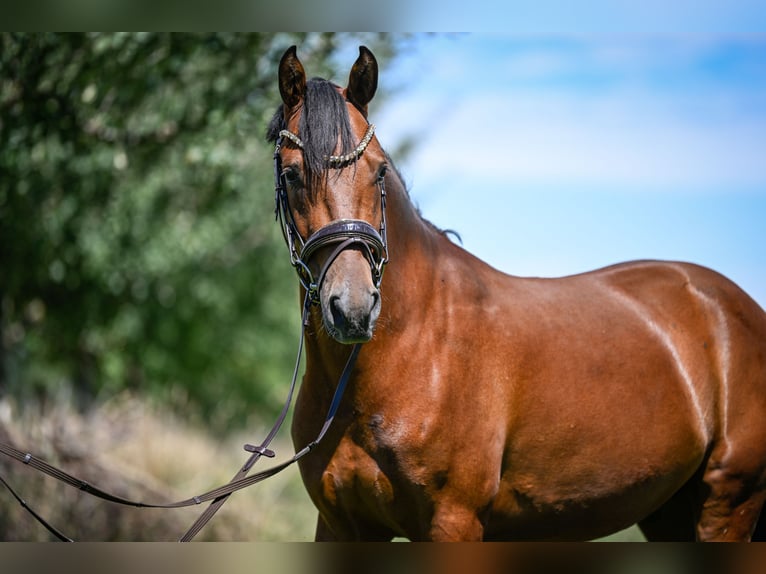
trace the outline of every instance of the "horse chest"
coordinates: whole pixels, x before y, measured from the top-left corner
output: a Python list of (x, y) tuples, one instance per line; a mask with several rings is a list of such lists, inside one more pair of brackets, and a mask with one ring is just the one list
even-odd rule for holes
[(334, 530), (342, 532), (357, 532), (367, 524), (374, 523), (396, 523), (395, 517), (391, 514), (394, 500), (394, 488), (390, 479), (375, 459), (369, 455), (363, 447), (348, 437), (344, 437), (324, 465), (314, 469), (314, 479), (307, 482), (307, 486), (324, 517)]
[(416, 442), (407, 425), (389, 425), (382, 416), (374, 415), (369, 417), (359, 417), (347, 430), (324, 462), (313, 469), (313, 477), (307, 484), (313, 484), (314, 496), (325, 516), (333, 516), (337, 522), (352, 524), (357, 521), (369, 523), (387, 524), (399, 531), (408, 520), (407, 513), (420, 504), (418, 493), (422, 493), (431, 475), (430, 469), (416, 463), (421, 457), (413, 447)]

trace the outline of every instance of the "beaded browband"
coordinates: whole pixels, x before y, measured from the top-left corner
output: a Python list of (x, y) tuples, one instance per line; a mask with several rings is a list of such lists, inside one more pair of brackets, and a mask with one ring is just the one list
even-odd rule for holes
[[(370, 124), (363, 138), (354, 150), (347, 154), (339, 156), (333, 155), (328, 157), (327, 160), (329, 167), (336, 168), (341, 167), (360, 157), (373, 137), (375, 128), (374, 124)], [(298, 147), (304, 150), (304, 145), (301, 139), (296, 135), (288, 130), (284, 129), (279, 132), (279, 136), (285, 137)]]

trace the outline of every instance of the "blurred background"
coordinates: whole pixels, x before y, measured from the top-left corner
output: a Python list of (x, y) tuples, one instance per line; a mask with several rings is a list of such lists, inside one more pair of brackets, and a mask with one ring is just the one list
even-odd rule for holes
[[(394, 158), (425, 218), (458, 232), (465, 247), (506, 273), (557, 277), (632, 258), (684, 259), (712, 267), (731, 277), (764, 306), (766, 282), (766, 39), (748, 35), (556, 35), (297, 33), (219, 34), (39, 34), (0, 35), (0, 439), (32, 452), (97, 485), (133, 497), (157, 502), (185, 498), (229, 480), (246, 457), (241, 444), (262, 440), (280, 408), (289, 383), (299, 334), (298, 286), (273, 214), (272, 147), (263, 140), (266, 127), (279, 102), (275, 69), (285, 48), (296, 43), (307, 72), (344, 84), (361, 43), (371, 48), (380, 62), (381, 78), (370, 116), (381, 142)], [(201, 510), (162, 511), (124, 509), (80, 495), (10, 460), (0, 459), (0, 473), (42, 514), (77, 540), (176, 540)], [(313, 537), (315, 513), (294, 469), (234, 496), (198, 538), (209, 540), (307, 540)], [(51, 536), (28, 516), (5, 491), (0, 491), (0, 540), (48, 540)], [(276, 448), (280, 461), (293, 453), (286, 430)], [(633, 528), (616, 539), (641, 539)]]

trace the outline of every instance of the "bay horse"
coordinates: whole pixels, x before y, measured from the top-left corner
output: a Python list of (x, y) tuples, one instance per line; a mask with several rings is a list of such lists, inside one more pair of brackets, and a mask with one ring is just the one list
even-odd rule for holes
[(308, 80), (294, 45), (284, 53), (277, 72), (281, 102), (267, 132), (276, 147), (277, 206), (293, 260), (310, 303), (306, 307), (306, 366), (293, 420), (292, 439), (299, 448), (316, 436), (352, 346), (360, 348), (346, 391), (324, 441), (299, 462), (302, 480), (318, 512), (316, 540), (388, 540), (400, 536), (415, 541), (534, 540), (586, 540), (604, 536), (637, 523), (648, 540), (744, 541), (752, 538), (766, 497), (766, 313), (744, 291), (716, 272), (687, 262), (635, 261), (563, 278), (523, 278), (504, 274), (471, 255), (421, 216), (368, 121), (368, 105), (377, 90), (378, 66), (374, 55), (362, 45), (345, 89), (319, 78)]

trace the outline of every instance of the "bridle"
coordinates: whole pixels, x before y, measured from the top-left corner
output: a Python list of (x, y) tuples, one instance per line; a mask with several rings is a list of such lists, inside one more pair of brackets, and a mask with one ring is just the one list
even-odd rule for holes
[[(272, 458), (276, 455), (268, 447), (286, 419), (295, 389), (303, 349), (304, 337), (311, 306), (319, 303), (319, 292), (329, 268), (340, 253), (353, 246), (359, 246), (369, 263), (375, 288), (380, 288), (384, 267), (388, 262), (388, 249), (386, 235), (386, 197), (383, 174), (379, 175), (376, 182), (381, 197), (381, 221), (379, 231), (366, 221), (354, 219), (342, 219), (334, 221), (316, 231), (305, 242), (298, 232), (289, 206), (285, 179), (282, 172), (280, 151), (285, 137), (303, 150), (303, 142), (294, 134), (283, 128), (278, 135), (274, 155), (276, 217), (280, 220), (292, 263), (306, 292), (303, 310), (301, 335), (292, 379), (285, 404), (267, 437), (258, 445), (245, 444), (244, 449), (251, 454), (229, 483), (196, 496), (175, 502), (154, 504), (130, 500), (101, 489), (9, 444), (0, 442), (0, 453), (91, 495), (121, 505), (148, 508), (181, 508), (211, 502), (179, 541), (191, 541), (224, 503), (232, 493), (262, 481), (279, 473), (305, 456), (319, 444), (331, 426), (361, 349), (361, 343), (354, 344), (337, 384), (324, 422), (316, 438), (286, 461), (248, 476), (249, 471), (262, 455)], [(369, 124), (366, 134), (353, 151), (341, 156), (328, 156), (327, 164), (328, 169), (338, 169), (349, 165), (360, 157), (373, 137), (375, 125)], [(0, 482), (27, 511), (60, 541), (73, 541), (55, 528), (29, 506), (0, 475)], [(308, 264), (319, 249), (335, 245), (316, 278)]]
[[(355, 219), (341, 219), (333, 221), (317, 230), (304, 241), (297, 229), (289, 203), (285, 176), (282, 170), (281, 151), (286, 139), (300, 149), (304, 149), (304, 144), (298, 136), (286, 129), (281, 129), (276, 140), (274, 155), (275, 201), (275, 217), (279, 222), (289, 251), (291, 263), (296, 270), (300, 281), (306, 292), (306, 305), (319, 304), (319, 292), (329, 267), (342, 251), (353, 246), (359, 246), (370, 266), (373, 282), (376, 288), (380, 288), (384, 269), (389, 260), (387, 239), (386, 216), (386, 195), (384, 177), (381, 173), (375, 182), (380, 195), (381, 209), (381, 221), (378, 231), (367, 221)], [(354, 150), (347, 154), (339, 156), (333, 155), (326, 157), (327, 169), (340, 169), (354, 162), (362, 155), (374, 134), (375, 124), (369, 124), (366, 133)], [(311, 259), (321, 249), (332, 245), (337, 246), (324, 263), (319, 274), (315, 277), (310, 265)]]

